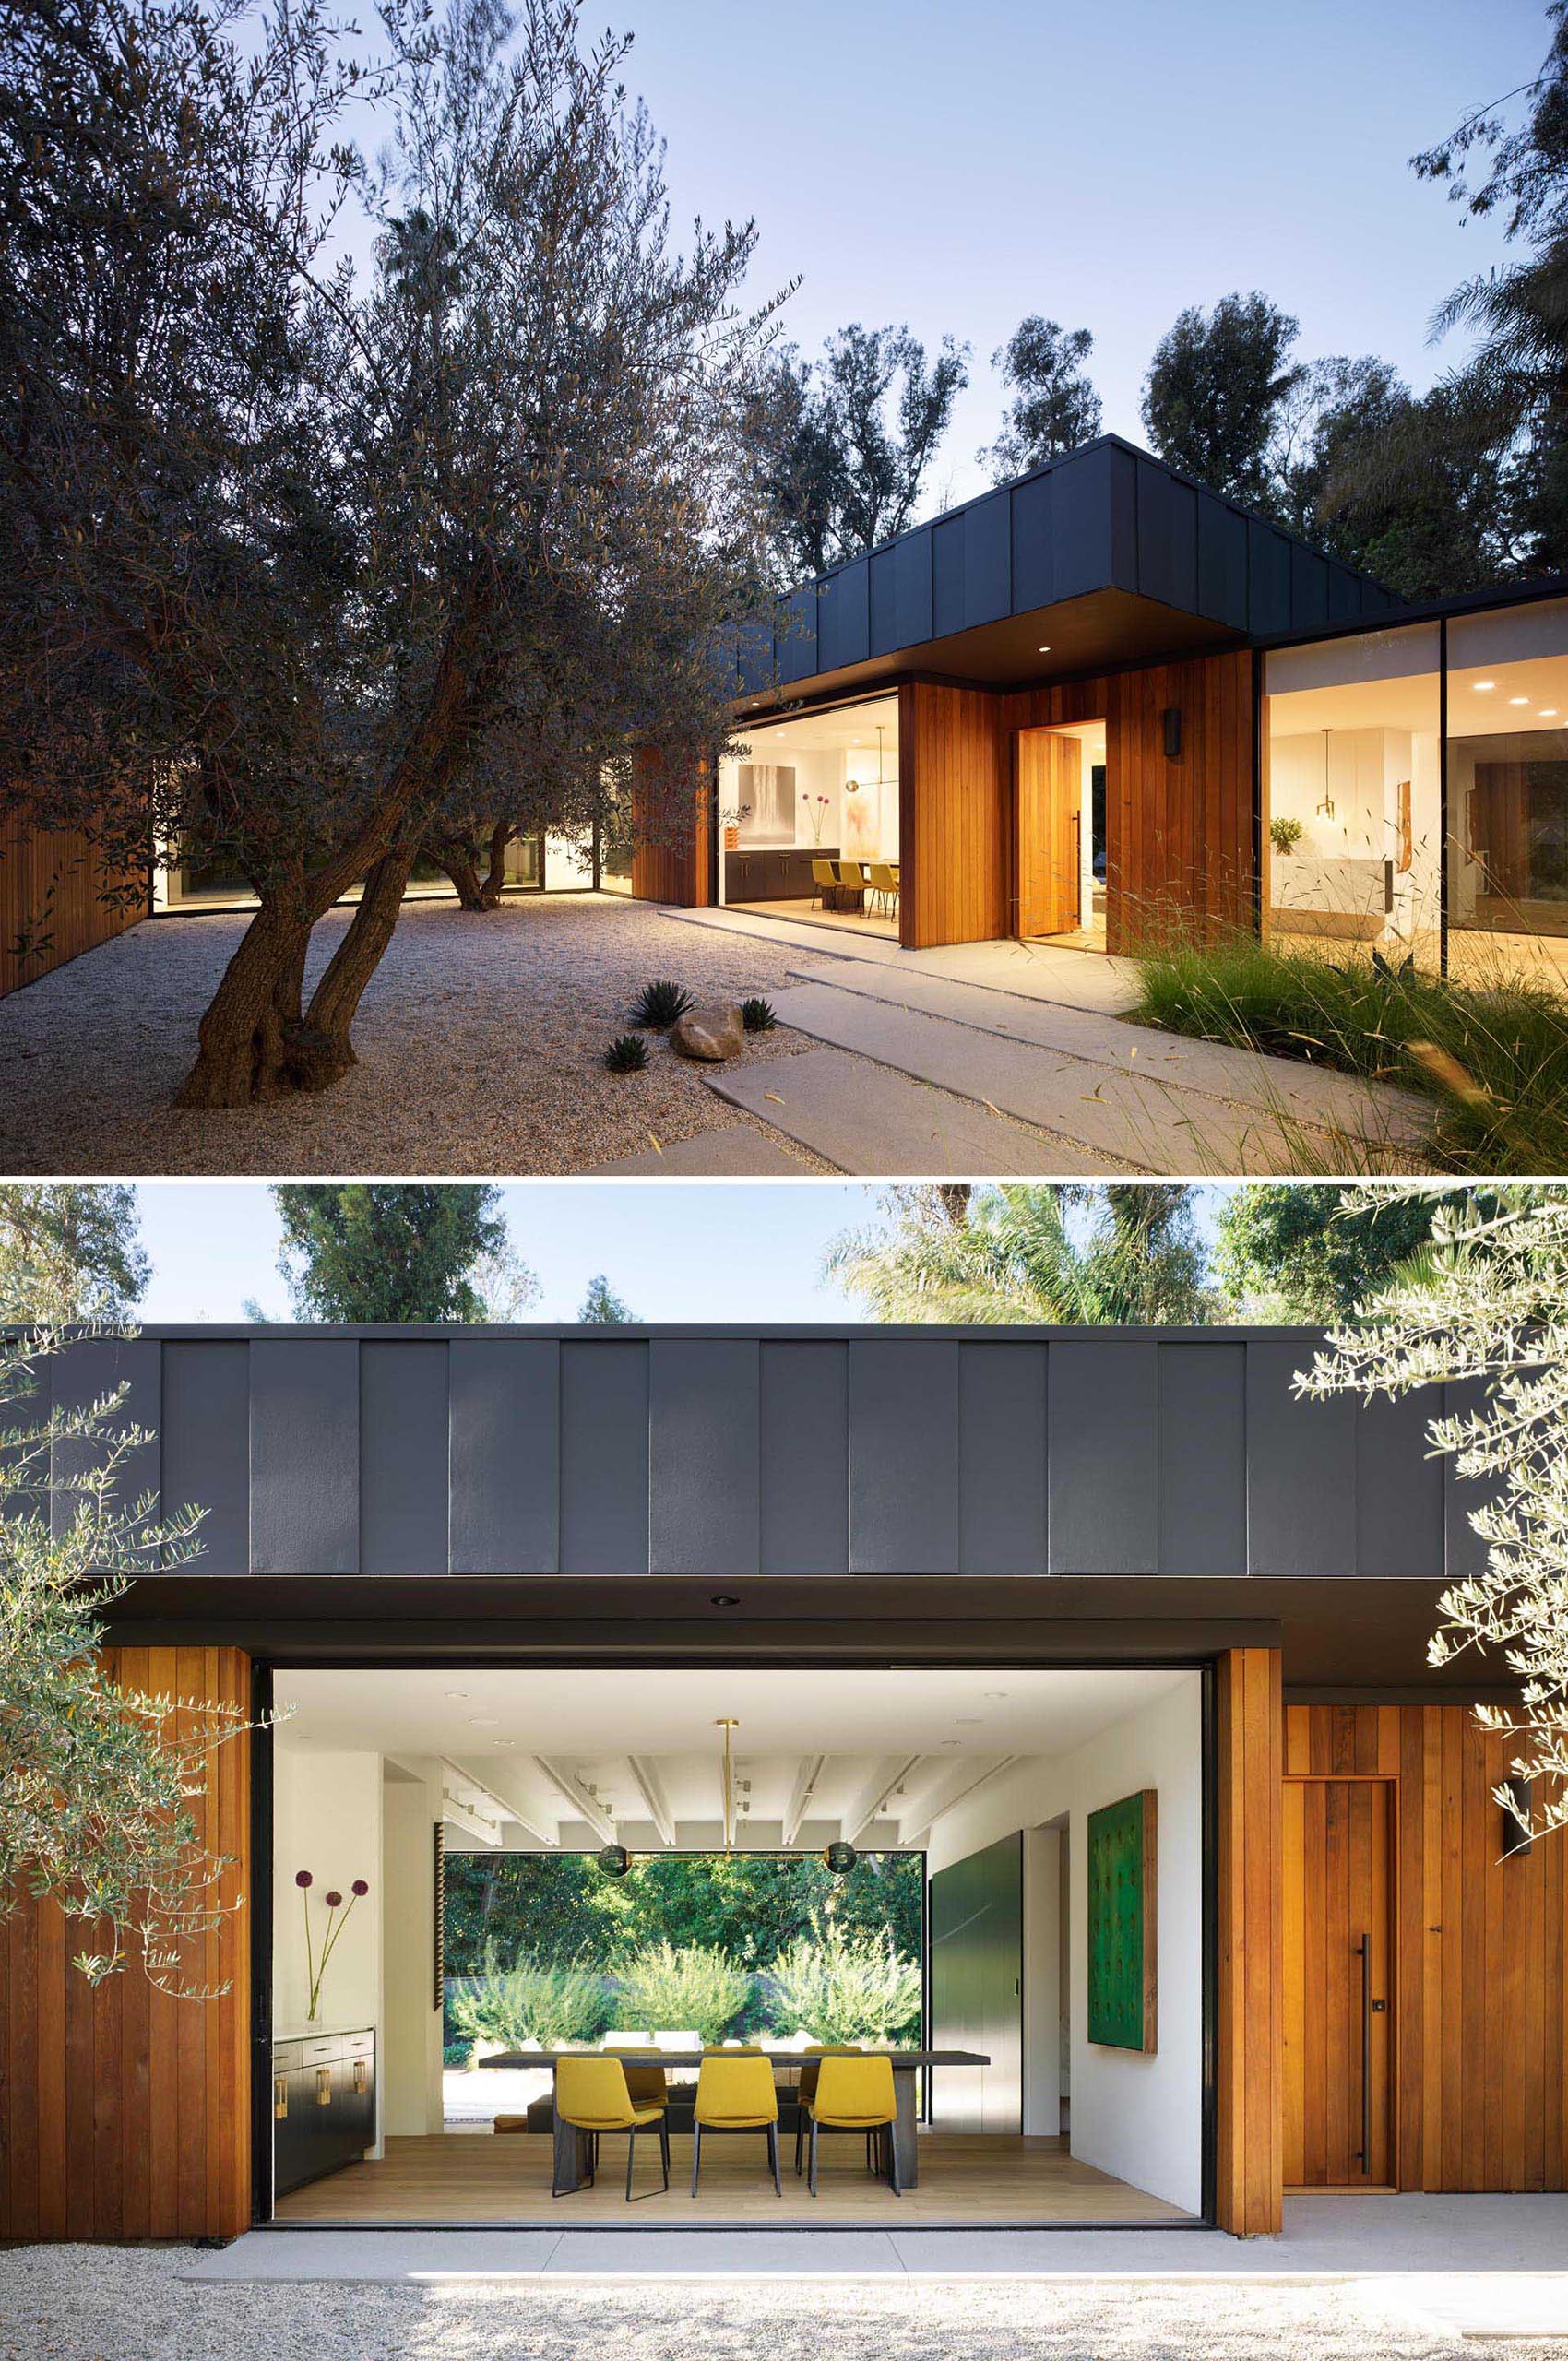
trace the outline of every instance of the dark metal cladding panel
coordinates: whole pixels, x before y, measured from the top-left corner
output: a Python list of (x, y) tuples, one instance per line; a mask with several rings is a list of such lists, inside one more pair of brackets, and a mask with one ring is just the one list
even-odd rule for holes
[(1330, 560), (1327, 566), (1328, 619), (1335, 622), (1351, 622), (1358, 619), (1361, 611), (1361, 586), (1356, 575), (1346, 567)]
[(985, 1575), (1040, 1575), (1047, 1572), (1047, 1501), (1046, 1346), (1022, 1343), (1015, 1345), (962, 1344), (959, 1347), (960, 1481), (960, 1572)]
[(1132, 591), (1137, 588), (1137, 458), (1134, 452), (1112, 444), (1107, 451), (1110, 547), (1110, 581), (1116, 586)]
[[(51, 1361), (46, 1378), (41, 1370), (37, 1391), (16, 1406), (6, 1404), (4, 1423), (21, 1430), (44, 1420), (46, 1399), (58, 1410), (84, 1410), (125, 1386), (125, 1398), (108, 1416), (98, 1438), (56, 1442), (51, 1453), (54, 1481), (86, 1473), (102, 1463), (105, 1438), (135, 1428), (146, 1430), (151, 1439), (126, 1455), (118, 1483), (118, 1499), (127, 1506), (148, 1492), (154, 1496), (152, 1513), (156, 1518), (160, 1489), (160, 1439), (162, 1418), (160, 1345), (150, 1339), (100, 1337), (77, 1341)], [(69, 1492), (55, 1492), (49, 1507), (52, 1531), (59, 1535), (73, 1523), (80, 1497)]]
[(1329, 618), (1327, 562), (1316, 552), (1297, 542), (1290, 543), (1290, 629), (1303, 629), (1327, 622)]
[(869, 603), (869, 645), (872, 657), (893, 653), (904, 644), (900, 635), (898, 584), (900, 544), (895, 543), (872, 555), (868, 561)]
[(965, 517), (961, 515), (938, 519), (932, 528), (933, 572), (932, 628), (935, 637), (963, 630), (966, 623), (966, 588)]
[(772, 688), (775, 676), (775, 647), (773, 621), (771, 616), (750, 620), (740, 627), (737, 647), (737, 671), (740, 694), (758, 694)]
[(778, 680), (784, 684), (810, 677), (819, 670), (817, 647), (817, 591), (814, 583), (799, 588), (780, 600), (777, 631), (777, 657)]
[[(1449, 1582), (1481, 1574), (1486, 1569), (1487, 1546), (1470, 1524), (1470, 1513), (1495, 1496), (1486, 1481), (1458, 1477), (1451, 1458), (1443, 1461), (1444, 1523), (1443, 1572)], [(1488, 1391), (1481, 1382), (1444, 1385), (1441, 1416), (1465, 1418), (1485, 1409)]]
[(1140, 1340), (1053, 1341), (1048, 1348), (1050, 1570), (1053, 1574), (1153, 1574), (1158, 1568), (1158, 1346)]
[(1290, 543), (1285, 536), (1254, 516), (1247, 519), (1249, 552), (1249, 609), (1247, 628), (1256, 635), (1286, 632), (1291, 627)]
[(252, 1572), (268, 1574), (353, 1574), (359, 1571), (359, 1345), (354, 1339), (280, 1339), (252, 1342), (250, 1404)]
[(897, 647), (915, 647), (933, 635), (933, 563), (932, 528), (927, 525), (905, 536), (893, 545), (892, 555), (896, 564)]
[(1201, 492), (1197, 497), (1197, 612), (1243, 632), (1247, 628), (1248, 611), (1247, 519), (1240, 512), (1210, 494)]
[(1444, 1513), (1443, 1464), (1426, 1456), (1426, 1428), (1437, 1406), (1434, 1394), (1423, 1389), (1391, 1402), (1382, 1398), (1360, 1404), (1357, 1426), (1357, 1473), (1358, 1572), (1364, 1575), (1428, 1576), (1443, 1564)]
[(838, 569), (819, 585), (817, 670), (825, 671), (865, 660), (870, 651), (868, 564), (862, 557)]
[(1059, 462), (1051, 470), (1052, 598), (1062, 600), (1106, 587), (1112, 580), (1111, 450), (1101, 445)]
[(958, 1566), (959, 1499), (958, 1433), (958, 1347), (955, 1341), (855, 1340), (849, 1345), (850, 1572), (890, 1574), (953, 1572)]
[(557, 1571), (559, 1551), (560, 1347), (555, 1339), (454, 1338), (449, 1346), (449, 1459), (451, 1484), (448, 1554), (453, 1573), (552, 1573)]
[(1051, 469), (1015, 486), (1010, 493), (1014, 612), (1022, 613), (1050, 603), (1054, 595), (1052, 492), (1056, 471)]
[(650, 1480), (648, 1512), (648, 1568), (653, 1573), (744, 1576), (757, 1572), (759, 1560), (760, 1409), (759, 1345), (755, 1339), (654, 1339), (648, 1348)]
[(764, 1574), (835, 1575), (849, 1572), (849, 1513), (848, 1346), (838, 1341), (763, 1341), (760, 1360), (760, 1572)]
[(1008, 615), (1012, 608), (1011, 559), (1011, 503), (1006, 490), (1000, 490), (973, 503), (964, 513), (965, 625), (972, 628)]
[(560, 1571), (566, 1574), (634, 1575), (647, 1572), (648, 1542), (648, 1345), (644, 1341), (567, 1342), (561, 1345), (561, 1465)]
[(1165, 1344), (1158, 1347), (1159, 1573), (1187, 1576), (1241, 1576), (1247, 1572), (1246, 1463), (1246, 1347), (1240, 1344)]
[(249, 1346), (244, 1341), (169, 1341), (164, 1344), (161, 1442), (163, 1509), (171, 1518), (183, 1507), (197, 1506), (206, 1511), (196, 1534), (201, 1551), (190, 1569), (199, 1575), (230, 1576), (246, 1574), (250, 1568)]
[(1313, 1360), (1313, 1346), (1306, 1338), (1298, 1342), (1254, 1340), (1248, 1345), (1249, 1572), (1255, 1576), (1350, 1575), (1357, 1563), (1356, 1452), (1357, 1403), (1351, 1397), (1335, 1396), (1324, 1403), (1297, 1400), (1292, 1392), (1292, 1377)]
[(1135, 462), (1136, 496), (1137, 587), (1140, 594), (1188, 612), (1194, 611), (1197, 602), (1198, 492), (1150, 461)]
[(445, 1341), (419, 1342), (364, 1339), (360, 1348), (361, 1424), (360, 1572), (366, 1575), (441, 1574), (448, 1569), (448, 1449), (447, 1347)]

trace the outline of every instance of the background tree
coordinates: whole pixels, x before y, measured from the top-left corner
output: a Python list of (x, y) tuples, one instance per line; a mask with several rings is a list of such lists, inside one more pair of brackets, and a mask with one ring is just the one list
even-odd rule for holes
[(1417, 1278), (1393, 1281), (1330, 1337), (1329, 1346), (1297, 1380), (1297, 1392), (1315, 1399), (1348, 1391), (1371, 1397), (1455, 1383), (1479, 1390), (1479, 1406), (1428, 1421), (1431, 1448), (1451, 1459), (1458, 1475), (1485, 1484), (1489, 1504), (1470, 1512), (1470, 1523), (1486, 1545), (1486, 1572), (1449, 1586), (1438, 1601), (1443, 1622), (1429, 1645), (1429, 1663), (1441, 1666), (1466, 1649), (1499, 1654), (1520, 1687), (1516, 1706), (1476, 1708), (1479, 1725), (1512, 1741), (1511, 1774), (1527, 1783), (1522, 1795), (1500, 1785), (1496, 1797), (1533, 1839), (1568, 1824), (1568, 1190), (1557, 1184), (1490, 1188), (1484, 1206), (1463, 1195), (1444, 1194), (1432, 1212), (1433, 1252)]
[(1001, 483), (1095, 438), (1101, 431), (1102, 403), (1084, 367), (1093, 348), (1093, 336), (1087, 329), (1065, 330), (1053, 321), (1034, 314), (1024, 318), (1006, 345), (992, 354), (992, 363), (1014, 396), (1005, 409), (1002, 431), (994, 444), (976, 455), (980, 464), (990, 468), (993, 482)]
[(1218, 1215), (1214, 1270), (1236, 1319), (1331, 1323), (1343, 1321), (1397, 1276), (1419, 1277), (1443, 1197), (1412, 1194), (1399, 1188), (1350, 1190), (1340, 1184), (1256, 1182), (1230, 1191)]
[(9, 1183), (0, 1187), (0, 1325), (25, 1327), (45, 1318), (52, 1323), (123, 1322), (136, 1306), (150, 1278), (150, 1265), (141, 1244), (136, 1191), (128, 1184)]
[(795, 347), (784, 347), (760, 371), (752, 403), (751, 432), (757, 452), (780, 577), (787, 584), (821, 572), (904, 530), (915, 519), (920, 494), (967, 377), (968, 350), (947, 337), (932, 358), (906, 326), (870, 329), (854, 323), (828, 338), (820, 360), (803, 361)]
[(944, 1323), (1197, 1323), (1214, 1317), (1215, 1305), (1204, 1279), (1204, 1253), (1194, 1225), (1194, 1189), (1184, 1184), (1083, 1188), (1072, 1183), (993, 1183), (964, 1192), (898, 1187), (885, 1193), (877, 1224), (842, 1235), (829, 1248), (824, 1268), (877, 1320)]
[[(0, 64), (0, 720), (7, 751), (0, 809), (30, 827), (80, 826), (143, 891), (149, 795), (159, 841), (237, 865), (260, 902), (204, 1017), (185, 1103), (230, 1105), (327, 1083), (352, 1061), (351, 1024), (426, 836), (474, 813), (520, 824), (552, 779), (567, 821), (633, 738), (678, 757), (664, 767), (671, 813), (694, 749), (721, 738), (729, 716), (707, 647), (752, 580), (759, 525), (742, 407), (767, 330), (734, 301), (753, 247), (749, 225), (671, 246), (658, 141), (619, 81), (626, 43), (579, 44), (576, 0), (458, 0), (434, 17), (417, 0), (384, 0), (385, 67), (371, 81), (385, 142), (374, 173), (343, 139), (343, 105), (365, 87), (345, 42), (310, 1), (262, 19), (194, 0), (105, 0), (24, 11)], [(365, 890), (306, 1004), (304, 962), (314, 925), (358, 881)], [(368, 270), (332, 261), (359, 230), (374, 240)]]
[(634, 1324), (638, 1317), (611, 1286), (604, 1275), (600, 1274), (590, 1281), (577, 1315), (579, 1323), (586, 1324)]
[(302, 1320), (337, 1322), (480, 1322), (507, 1319), (539, 1294), (537, 1279), (511, 1252), (499, 1188), (492, 1184), (279, 1184), (272, 1192), (283, 1225), (279, 1261), (296, 1316)]
[(1155, 450), (1167, 461), (1213, 491), (1259, 507), (1270, 507), (1275, 488), (1273, 451), (1283, 409), (1301, 381), (1302, 368), (1289, 358), (1299, 332), (1299, 322), (1257, 292), (1226, 294), (1206, 316), (1197, 306), (1185, 309), (1157, 346), (1145, 383), (1142, 413)]

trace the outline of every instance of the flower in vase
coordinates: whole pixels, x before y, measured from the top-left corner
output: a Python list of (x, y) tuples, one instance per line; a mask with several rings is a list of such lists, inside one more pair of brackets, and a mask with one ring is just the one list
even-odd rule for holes
[(330, 1890), (324, 1896), (325, 1904), (329, 1910), (338, 1908), (341, 1904), (343, 1897), (340, 1892), (334, 1890)]
[(362, 1880), (355, 1880), (352, 1883), (350, 1892), (357, 1898), (361, 1898), (368, 1894), (368, 1883)]
[(308, 1889), (314, 1882), (313, 1876), (310, 1871), (303, 1869), (295, 1873), (295, 1884), (302, 1889)]

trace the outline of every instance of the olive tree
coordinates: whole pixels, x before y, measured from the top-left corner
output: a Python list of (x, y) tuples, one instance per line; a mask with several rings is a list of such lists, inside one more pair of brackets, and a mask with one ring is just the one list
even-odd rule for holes
[[(204, 1016), (184, 1104), (232, 1105), (327, 1084), (352, 1062), (351, 1025), (422, 846), (483, 812), (491, 825), (572, 821), (636, 742), (659, 756), (637, 808), (650, 832), (689, 794), (694, 755), (721, 739), (728, 715), (711, 647), (755, 540), (744, 403), (768, 326), (736, 302), (754, 241), (749, 224), (672, 242), (658, 140), (620, 81), (625, 41), (580, 42), (576, 0), (456, 0), (438, 17), (414, 0), (386, 0), (373, 69), (310, 0), (280, 0), (260, 18), (240, 0), (42, 0), (0, 64), (0, 711), (9, 749), (0, 803), (29, 825), (81, 827), (136, 882), (148, 836), (237, 864), (259, 903)], [(363, 895), (308, 998), (303, 982), (313, 928), (355, 884)], [(382, 136), (374, 169), (347, 136), (365, 106)]]

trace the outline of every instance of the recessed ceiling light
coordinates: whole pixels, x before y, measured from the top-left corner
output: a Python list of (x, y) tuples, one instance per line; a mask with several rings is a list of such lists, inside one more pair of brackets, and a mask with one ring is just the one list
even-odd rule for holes
[(1492, 680), (1478, 681), (1472, 684), (1475, 693), (1485, 693), (1493, 690), (1497, 684)]
[(1522, 706), (1527, 704), (1527, 697), (1523, 695), (1516, 695), (1510, 698), (1509, 702), (1512, 706)]
[(712, 1607), (722, 1608), (731, 1608), (739, 1605), (740, 1601), (737, 1596), (726, 1593), (711, 1594), (709, 1602)]
[(1043, 654), (1051, 652), (1051, 644), (1043, 644), (1039, 647), (1037, 652)]
[(1538, 712), (1538, 718), (1557, 718), (1558, 708), (1540, 708)]
[(469, 1692), (459, 1689), (454, 1689), (444, 1692), (447, 1699), (457, 1701), (466, 1701)]
[(469, 1726), (487, 1726), (492, 1727), (497, 1726), (497, 1717), (479, 1716), (471, 1716), (468, 1718)]

